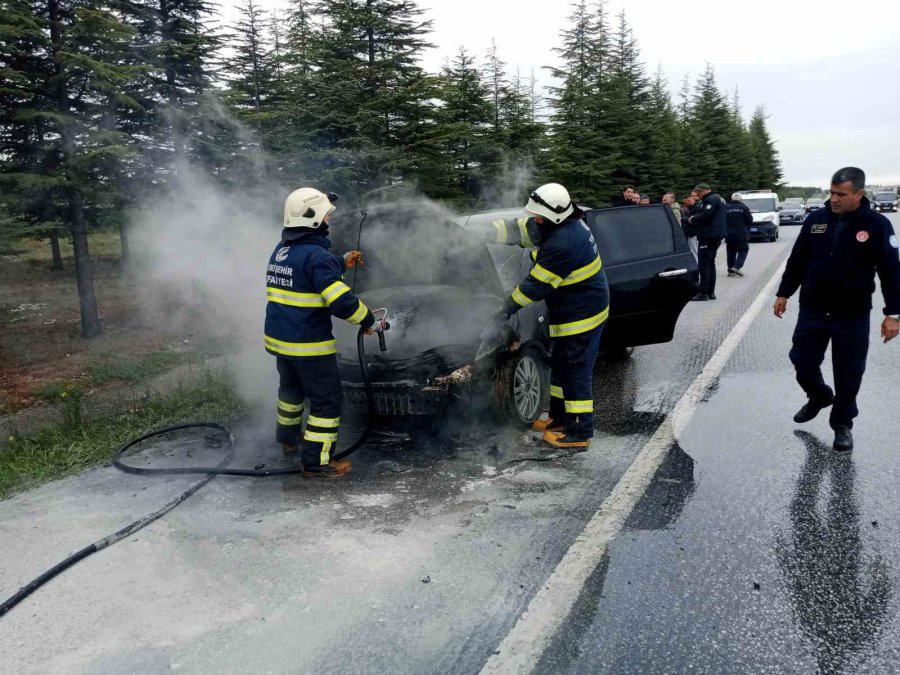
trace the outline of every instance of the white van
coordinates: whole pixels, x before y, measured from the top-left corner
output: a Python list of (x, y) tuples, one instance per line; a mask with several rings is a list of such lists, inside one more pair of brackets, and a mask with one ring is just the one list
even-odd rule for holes
[(779, 212), (781, 209), (778, 194), (770, 190), (743, 190), (739, 192), (743, 197), (743, 202), (750, 210), (753, 217), (753, 224), (750, 231), (750, 238), (773, 242), (779, 238), (780, 216)]

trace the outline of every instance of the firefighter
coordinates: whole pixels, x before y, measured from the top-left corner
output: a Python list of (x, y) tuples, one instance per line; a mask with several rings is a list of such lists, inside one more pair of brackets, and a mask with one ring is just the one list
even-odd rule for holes
[(549, 418), (536, 421), (532, 428), (543, 433), (542, 439), (554, 447), (586, 450), (593, 435), (592, 373), (605, 322), (609, 313), (609, 295), (606, 277), (593, 235), (582, 219), (583, 213), (571, 200), (568, 192), (561, 184), (549, 183), (532, 192), (524, 210), (532, 216), (509, 222), (494, 221), (498, 242), (536, 248), (532, 253), (534, 262), (529, 275), (506, 300), (501, 316), (505, 319), (534, 301), (545, 300), (548, 309), (551, 344), (551, 397)]
[(280, 378), (276, 417), (276, 438), (286, 453), (297, 452), (300, 441), (305, 401), (309, 400), (309, 414), (302, 435), (301, 461), (304, 477), (336, 477), (350, 473), (351, 463), (346, 460), (332, 460), (331, 456), (337, 442), (342, 404), (341, 382), (337, 364), (335, 339), (332, 333), (332, 315), (362, 327), (368, 336), (374, 333), (374, 315), (343, 281), (343, 273), (362, 259), (356, 250), (340, 258), (329, 250), (328, 223), (337, 197), (311, 188), (302, 188), (291, 193), (286, 199), (281, 240), (271, 255), (267, 270), (267, 302), (265, 325), (265, 349), (276, 358), (276, 366)]

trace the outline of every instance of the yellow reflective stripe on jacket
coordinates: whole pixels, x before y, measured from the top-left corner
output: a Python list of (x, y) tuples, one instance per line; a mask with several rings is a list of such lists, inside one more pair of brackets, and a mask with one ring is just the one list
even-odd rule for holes
[(557, 288), (563, 280), (561, 277), (543, 267), (539, 263), (535, 263), (530, 273), (530, 275), (539, 281), (550, 285), (554, 288)]
[(310, 431), (309, 429), (305, 430), (303, 438), (309, 441), (325, 443), (331, 443), (336, 442), (338, 435), (337, 433), (330, 433)]
[(336, 281), (321, 292), (321, 295), (326, 305), (329, 306), (337, 299), (351, 290), (343, 281)]
[(307, 424), (325, 428), (338, 428), (340, 423), (340, 418), (323, 418), (311, 415), (307, 419)]
[(533, 300), (529, 298), (521, 291), (519, 287), (515, 287), (517, 288), (512, 292), (511, 296), (514, 302), (523, 307), (527, 306), (533, 302)]
[(575, 270), (564, 279), (559, 285), (562, 286), (572, 285), (590, 278), (600, 272), (602, 268), (602, 263), (599, 256), (589, 264), (581, 268)]
[(609, 306), (601, 312), (591, 317), (581, 320), (562, 324), (550, 325), (549, 330), (551, 338), (569, 336), (579, 334), (593, 329), (599, 326), (607, 320), (609, 313)]
[(520, 233), (520, 246), (523, 248), (532, 248), (534, 245), (530, 238), (527, 225), (529, 219), (526, 217), (517, 219), (517, 223)]
[(496, 220), (492, 221), (492, 225), (496, 228), (497, 232), (496, 239), (497, 244), (506, 244), (508, 241), (508, 232), (507, 225), (505, 220)]
[(564, 402), (565, 408), (565, 412), (573, 414), (592, 413), (593, 411), (593, 400), (583, 400), (571, 401), (567, 400)]
[(278, 409), (282, 411), (291, 413), (302, 412), (304, 408), (304, 403), (294, 404), (288, 403), (278, 399)]
[(302, 293), (267, 287), (266, 296), (268, 301), (291, 306), (316, 308), (319, 307), (326, 307), (325, 302), (321, 295), (314, 293)]
[(353, 324), (359, 324), (366, 316), (369, 310), (365, 304), (360, 300), (359, 305), (356, 311), (346, 320)]
[(532, 250), (531, 253), (532, 260), (536, 260), (539, 252), (540, 251), (536, 248)]
[(551, 397), (555, 398), (564, 399), (563, 391), (561, 387), (555, 385), (551, 385), (550, 389), (550, 393)]
[(276, 418), (278, 423), (284, 426), (291, 426), (298, 425), (302, 424), (302, 416), (292, 418), (284, 417), (280, 414), (276, 414)]
[(267, 349), (281, 355), (290, 356), (318, 356), (336, 354), (337, 350), (336, 345), (336, 341), (333, 339), (320, 342), (298, 343), (284, 342), (265, 335), (265, 345)]

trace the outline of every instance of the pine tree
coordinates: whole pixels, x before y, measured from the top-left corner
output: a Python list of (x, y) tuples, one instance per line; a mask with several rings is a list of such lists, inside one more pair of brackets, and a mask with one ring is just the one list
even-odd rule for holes
[(767, 116), (764, 106), (759, 106), (755, 110), (750, 122), (748, 132), (751, 145), (758, 169), (758, 173), (756, 177), (756, 187), (776, 189), (783, 177), (780, 158), (769, 133), (766, 122)]
[(683, 171), (680, 138), (679, 120), (668, 92), (666, 81), (660, 67), (650, 88), (645, 111), (647, 128), (644, 138), (642, 163), (645, 168), (642, 172), (641, 191), (648, 191), (657, 199), (665, 192), (672, 190), (681, 185)]
[[(35, 217), (28, 207), (29, 191), (38, 187), (45, 206), (44, 219), (58, 219), (70, 229), (75, 257), (76, 280), (81, 312), (81, 335), (86, 338), (97, 336), (101, 330), (93, 282), (87, 235), (89, 220), (97, 222), (116, 194), (115, 184), (123, 161), (128, 156), (128, 144), (121, 122), (141, 106), (127, 94), (132, 84), (143, 77), (144, 69), (133, 61), (133, 31), (121, 21), (123, 8), (119, 3), (82, 0), (49, 0), (41, 5), (21, 3), (6, 6), (18, 14), (20, 38), (29, 40), (30, 54), (10, 80), (18, 83), (19, 90), (3, 93), (18, 98), (13, 115), (3, 118), (4, 138), (31, 138), (31, 145), (23, 152), (14, 151), (4, 157), (4, 174), (18, 174), (22, 191), (19, 214)], [(14, 53), (5, 42), (3, 54)], [(5, 35), (12, 24), (3, 23)]]
[(692, 182), (705, 182), (717, 189), (723, 188), (730, 179), (725, 165), (732, 135), (732, 116), (725, 98), (718, 87), (712, 66), (708, 65), (703, 75), (698, 79), (692, 101), (689, 121), (690, 133), (695, 137), (697, 144), (691, 157)]
[(552, 73), (562, 84), (550, 90), (555, 97), (551, 122), (549, 164), (544, 177), (563, 183), (576, 200), (593, 205), (601, 205), (607, 202), (614, 186), (609, 176), (621, 156), (616, 150), (603, 121), (604, 111), (598, 108), (604, 88), (607, 48), (605, 26), (602, 21), (602, 5), (598, 6), (600, 15), (596, 18), (589, 9), (585, 0), (581, 0), (575, 4), (566, 29), (561, 33), (560, 46), (554, 50), (562, 57), (563, 67), (550, 69)]
[(489, 184), (500, 155), (490, 136), (493, 120), (493, 112), (488, 96), (488, 88), (473, 58), (464, 47), (460, 47), (456, 57), (443, 68), (440, 98), (443, 104), (437, 114), (438, 128), (436, 135), (440, 138), (447, 170), (445, 183), (436, 190), (434, 196), (463, 204), (471, 205), (476, 202), (482, 191)]

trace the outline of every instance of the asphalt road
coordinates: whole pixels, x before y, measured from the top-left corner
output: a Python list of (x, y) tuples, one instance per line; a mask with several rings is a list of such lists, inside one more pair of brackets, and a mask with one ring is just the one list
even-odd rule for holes
[[(297, 479), (217, 479), (165, 518), (58, 577), (0, 621), (0, 672), (31, 673), (247, 673), (469, 673), (481, 670), (551, 579), (573, 544), (779, 267), (797, 230), (784, 227), (780, 242), (753, 244), (744, 279), (719, 278), (718, 301), (688, 305), (672, 344), (640, 348), (629, 363), (600, 365), (595, 382), (598, 432), (588, 453), (546, 463), (530, 433), (470, 427), (465, 419), (444, 420), (440, 438), (419, 435), (411, 446), (367, 448), (354, 457), (354, 472), (345, 480), (325, 484)], [(894, 441), (900, 428), (890, 383), (898, 379), (897, 345), (873, 344), (856, 432), (857, 449), (850, 458), (834, 459), (826, 420), (814, 420), (798, 435), (790, 418), (802, 401), (787, 359), (794, 312), (780, 322), (770, 315), (770, 300), (752, 323), (711, 390), (701, 402), (603, 559), (578, 590), (577, 600), (531, 665), (539, 672), (887, 672), (898, 662), (895, 587), (898, 534)], [(0, 596), (5, 596), (73, 551), (154, 510), (192, 483), (190, 478), (139, 478), (106, 467), (0, 502)], [(274, 463), (278, 455), (266, 426), (250, 425), (236, 430), (243, 464)], [(140, 460), (158, 465), (183, 459), (185, 439), (153, 445)], [(197, 442), (190, 461), (213, 460)]]

